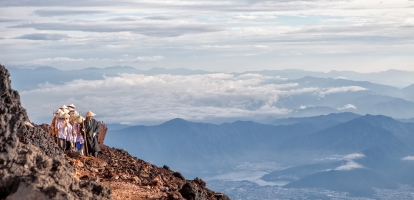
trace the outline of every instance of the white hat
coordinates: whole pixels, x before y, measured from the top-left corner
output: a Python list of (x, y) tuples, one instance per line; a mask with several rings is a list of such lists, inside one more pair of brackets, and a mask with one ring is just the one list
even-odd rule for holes
[(88, 111), (85, 115), (85, 117), (91, 117), (97, 115), (95, 114), (90, 111)]
[(70, 115), (66, 113), (64, 113), (60, 116), (61, 120), (62, 118), (69, 119), (70, 117)]
[(64, 115), (64, 112), (60, 109), (58, 109), (55, 113), (56, 116), (60, 118), (63, 113)]
[(79, 116), (79, 117), (74, 120), (74, 121), (78, 123), (82, 123), (84, 120), (85, 119), (81, 116)]
[(69, 108), (76, 108), (74, 104), (70, 104), (72, 105), (66, 106)]
[(67, 109), (69, 108), (65, 105), (62, 105), (60, 108), (63, 110)]

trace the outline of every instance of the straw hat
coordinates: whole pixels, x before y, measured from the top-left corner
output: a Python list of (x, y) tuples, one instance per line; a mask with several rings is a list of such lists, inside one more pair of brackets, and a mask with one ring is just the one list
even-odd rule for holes
[(85, 115), (85, 117), (91, 117), (97, 115), (95, 114), (90, 111), (88, 111)]
[(72, 104), (66, 107), (70, 108), (74, 108), (72, 109), (76, 108), (74, 104)]
[(64, 112), (60, 109), (58, 109), (55, 113), (56, 116), (60, 118), (61, 116)]
[(63, 118), (68, 119), (70, 118), (70, 115), (66, 113), (62, 114), (60, 117), (62, 120)]
[(78, 118), (79, 117), (81, 116), (78, 114), (74, 114), (70, 116), (70, 120), (74, 120)]
[(74, 120), (76, 121), (74, 122), (81, 123), (84, 121), (84, 118), (80, 116)]
[(62, 105), (60, 108), (63, 110), (67, 109), (69, 108), (65, 105)]

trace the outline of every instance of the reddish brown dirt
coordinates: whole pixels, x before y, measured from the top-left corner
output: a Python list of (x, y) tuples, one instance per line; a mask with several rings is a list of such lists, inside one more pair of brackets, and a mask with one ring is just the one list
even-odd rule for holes
[(97, 158), (85, 156), (77, 158), (70, 158), (65, 156), (74, 169), (74, 176), (81, 180), (86, 180), (90, 179), (99, 180), (101, 184), (109, 187), (112, 191), (111, 195), (113, 199), (230, 199), (225, 195), (220, 193), (216, 193), (206, 188), (206, 183), (202, 180), (197, 178), (194, 180), (185, 180), (183, 176), (178, 172), (174, 172), (166, 166), (161, 168), (144, 161), (131, 156), (129, 153), (123, 150), (112, 148), (102, 145), (102, 151)]

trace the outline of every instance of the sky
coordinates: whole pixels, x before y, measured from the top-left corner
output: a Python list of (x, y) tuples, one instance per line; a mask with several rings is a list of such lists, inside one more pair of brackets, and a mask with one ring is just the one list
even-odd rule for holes
[(51, 66), (62, 70), (79, 69), (90, 67), (130, 66), (140, 69), (149, 69), (154, 67), (199, 69), (218, 72), (239, 72), (253, 70), (301, 69), (314, 71), (349, 70), (360, 72), (375, 72), (393, 69), (414, 71), (414, 11), (414, 0), (287, 0), (267, 1), (261, 0), (193, 1), (187, 0), (139, 1), (125, 0), (121, 1), (95, 0), (76, 1), (50, 0), (35, 1), (19, 0), (10, 1), (0, 0), (0, 43), (1, 47), (0, 62), (8, 67), (34, 68), (41, 66)]

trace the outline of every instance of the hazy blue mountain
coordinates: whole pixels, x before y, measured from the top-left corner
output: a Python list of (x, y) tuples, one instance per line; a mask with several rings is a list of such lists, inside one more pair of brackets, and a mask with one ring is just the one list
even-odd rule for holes
[(106, 124), (109, 131), (110, 130), (118, 130), (126, 128), (131, 127), (131, 125), (120, 124), (116, 123), (111, 123), (113, 124)]
[(374, 192), (374, 188), (396, 189), (398, 185), (393, 181), (382, 175), (371, 170), (365, 169), (355, 169), (351, 170), (346, 170), (342, 171), (336, 170), (332, 170), (316, 173), (303, 178), (297, 181), (291, 182), (283, 187), (290, 188), (296, 187), (313, 188), (321, 188), (329, 190), (338, 191), (348, 192), (354, 196), (358, 196), (373, 197)]
[(322, 115), (310, 117), (305, 117), (301, 118), (295, 117), (279, 119), (275, 119), (267, 123), (274, 125), (290, 125), (298, 123), (311, 123), (316, 125), (329, 123), (341, 123), (346, 122), (361, 116), (357, 114), (349, 112), (345, 112), (341, 113), (333, 113), (326, 115)]
[(307, 176), (320, 172), (321, 172), (334, 169), (342, 165), (343, 163), (339, 161), (334, 161), (336, 162), (328, 162), (304, 165), (292, 167), (282, 170), (274, 171), (267, 174), (261, 177), (261, 179), (267, 181), (271, 182), (286, 181), (295, 181)]
[[(344, 154), (356, 152), (384, 145), (388, 145), (397, 147), (407, 151), (413, 149), (399, 139), (397, 136), (403, 134), (398, 131), (394, 133), (373, 124), (364, 118), (371, 118), (373, 117), (369, 115), (360, 117), (344, 123), (328, 128), (324, 130), (300, 137), (292, 139), (289, 141), (285, 141), (283, 145), (279, 148), (284, 149), (295, 149), (312, 150), (316, 149), (336, 153), (342, 153)], [(390, 123), (399, 122), (390, 118), (389, 118)], [(413, 139), (413, 133), (409, 136)], [(374, 116), (375, 117), (382, 118), (382, 116)]]
[(271, 153), (279, 143), (286, 139), (296, 137), (321, 130), (311, 124), (301, 124), (282, 126), (276, 126), (261, 124), (249, 121), (237, 121), (233, 123), (227, 123), (219, 125), (212, 124), (188, 122), (182, 119), (175, 119), (156, 126), (135, 126), (124, 129), (112, 131), (108, 132), (106, 141), (108, 145), (125, 149), (133, 154), (146, 160), (150, 160), (159, 165), (166, 164), (173, 166), (178, 165), (184, 165), (184, 167), (191, 165), (195, 168), (202, 169), (210, 169), (215, 166), (225, 166), (231, 164), (235, 164), (248, 160), (255, 161), (260, 160), (264, 157), (258, 155), (266, 155), (271, 156), (277, 152)]
[(410, 123), (414, 123), (414, 118), (411, 118), (407, 119), (398, 119), (398, 121)]
[[(279, 119), (278, 123), (287, 125), (269, 125), (257, 123), (250, 121), (239, 121), (217, 125), (213, 124), (188, 122), (182, 119), (174, 119), (159, 125), (151, 126), (134, 126), (118, 130), (110, 130), (105, 140), (108, 145), (128, 150), (132, 155), (152, 162), (158, 165), (167, 165), (184, 173), (195, 174), (200, 171), (213, 172), (221, 170), (231, 171), (242, 162), (259, 163), (264, 161), (281, 163), (292, 167), (271, 172), (263, 176), (262, 180), (273, 182), (290, 182), (284, 187), (293, 188), (317, 188), (342, 192), (348, 192), (352, 195), (370, 197), (375, 193), (373, 188), (396, 189), (398, 184), (414, 185), (414, 160), (402, 160), (406, 157), (414, 155), (414, 123), (405, 123), (386, 116), (372, 115), (359, 116), (352, 113), (336, 113), (316, 117)], [(356, 153), (364, 155), (356, 160), (346, 159), (345, 155)], [(347, 171), (338, 167), (351, 166)]]
[(376, 73), (361, 73), (349, 71), (338, 71), (334, 70), (327, 73), (321, 72), (308, 71), (295, 69), (287, 69), (285, 70), (269, 70), (255, 71), (243, 72), (246, 73), (252, 73), (265, 75), (280, 76), (284, 78), (293, 79), (299, 79), (308, 76), (316, 77), (321, 78), (328, 78), (339, 79), (337, 78), (359, 81), (368, 81), (374, 83), (386, 85), (390, 85), (396, 87), (402, 88), (414, 83), (413, 82), (414, 72), (412, 71), (390, 70), (385, 71)]
[(414, 101), (414, 84), (412, 84), (402, 89), (402, 93), (403, 93), (405, 99), (412, 101)]
[(374, 126), (381, 128), (390, 132), (401, 141), (405, 143), (405, 144), (409, 146), (413, 146), (414, 140), (414, 123), (407, 123), (401, 122), (390, 117), (379, 115), (376, 116), (372, 115), (368, 115), (359, 118), (357, 119), (362, 120), (369, 123)]
[(414, 102), (405, 100), (403, 99), (397, 98), (389, 101), (377, 103), (369, 107), (369, 113), (372, 114), (384, 114), (388, 116), (390, 116), (402, 118), (408, 118), (413, 116), (414, 110)]
[[(281, 125), (277, 126), (261, 124), (249, 121), (239, 121), (217, 125), (213, 124), (189, 122), (181, 119), (175, 119), (157, 126), (135, 126), (119, 130), (109, 130), (106, 141), (108, 145), (126, 149), (135, 155), (160, 165), (165, 164), (175, 165), (180, 163), (186, 166), (191, 159), (191, 165), (195, 165), (194, 168), (208, 169), (217, 166), (228, 166), (247, 161), (254, 161), (266, 159), (295, 159), (290, 154), (296, 151), (295, 158), (310, 158), (312, 153), (321, 153), (344, 154), (357, 152), (381, 146), (390, 146), (400, 155), (414, 153), (410, 144), (414, 140), (414, 123), (403, 123), (388, 117), (367, 115), (341, 123), (328, 121), (328, 117), (320, 117), (320, 124), (315, 120), (304, 119), (294, 125)], [(328, 115), (338, 119), (339, 114)], [(353, 115), (349, 113), (344, 115)]]
[(298, 79), (288, 80), (281, 83), (299, 83), (299, 87), (310, 87), (329, 88), (338, 87), (355, 86), (359, 86), (370, 90), (378, 94), (380, 94), (395, 97), (401, 97), (403, 96), (401, 90), (398, 88), (386, 85), (377, 84), (365, 81), (356, 81), (344, 79), (324, 78), (318, 78), (309, 76), (305, 76), (305, 77)]

